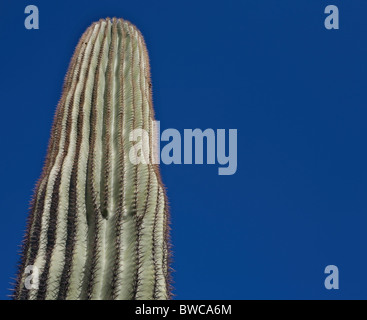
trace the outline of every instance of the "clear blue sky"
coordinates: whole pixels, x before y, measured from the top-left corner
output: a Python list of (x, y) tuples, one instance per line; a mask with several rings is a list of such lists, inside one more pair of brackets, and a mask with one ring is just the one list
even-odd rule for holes
[[(238, 129), (238, 172), (232, 176), (218, 176), (216, 165), (162, 165), (162, 173), (171, 205), (175, 292), (177, 299), (336, 299), (367, 298), (367, 153), (366, 149), (367, 127), (367, 2), (363, 0), (316, 0), (168, 1), (80, 0), (28, 1), (1, 1), (0, 8), (1, 77), (0, 176), (0, 298), (5, 299), (17, 260), (17, 250), (22, 237), (33, 187), (40, 174), (47, 146), (52, 121), (69, 61), (79, 38), (89, 24), (100, 18), (116, 16), (132, 21), (144, 35), (150, 55), (156, 116), (163, 128)], [(324, 26), (324, 8), (330, 4), (338, 5), (340, 12), (340, 30), (326, 30)], [(24, 29), (24, 8), (30, 4), (38, 5), (40, 13), (40, 30)], [(329, 291), (324, 288), (325, 267), (331, 264), (338, 266), (340, 273), (340, 290)]]

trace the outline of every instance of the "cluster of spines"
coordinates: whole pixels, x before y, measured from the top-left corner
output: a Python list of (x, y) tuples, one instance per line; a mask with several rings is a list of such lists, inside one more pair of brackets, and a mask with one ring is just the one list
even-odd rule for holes
[[(99, 21), (91, 25), (81, 38), (73, 56), (64, 82), (63, 93), (56, 112), (44, 168), (33, 198), (17, 281), (13, 297), (19, 299), (170, 299), (170, 269), (169, 217), (167, 200), (164, 187), (161, 180), (158, 166), (153, 163), (155, 137), (152, 121), (154, 117), (152, 104), (149, 62), (144, 40), (139, 31), (127, 21), (114, 18)], [(149, 155), (149, 163), (134, 165), (128, 155), (132, 145), (129, 134), (135, 129), (143, 129), (149, 133), (149, 144), (143, 144), (144, 153)], [(28, 265), (36, 266), (40, 273), (38, 289), (27, 289), (24, 282), (29, 275), (25, 271)]]

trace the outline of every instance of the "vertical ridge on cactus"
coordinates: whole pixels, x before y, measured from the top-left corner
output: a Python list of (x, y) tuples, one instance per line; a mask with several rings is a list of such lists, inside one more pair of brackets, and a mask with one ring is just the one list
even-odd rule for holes
[[(56, 113), (43, 172), (37, 184), (32, 202), (17, 280), (13, 295), (13, 299), (167, 299), (171, 298), (170, 273), (169, 213), (165, 189), (162, 183), (158, 166), (153, 163), (155, 143), (149, 62), (144, 40), (137, 28), (124, 19), (108, 18), (92, 24), (82, 36), (76, 48), (64, 82), (63, 91)], [(149, 144), (141, 140), (143, 152), (150, 157), (148, 163), (133, 164), (128, 155), (133, 145), (129, 135), (135, 129), (142, 129), (149, 133)], [(29, 275), (26, 271), (26, 266), (35, 266), (39, 271), (39, 288), (27, 289), (25, 284)]]

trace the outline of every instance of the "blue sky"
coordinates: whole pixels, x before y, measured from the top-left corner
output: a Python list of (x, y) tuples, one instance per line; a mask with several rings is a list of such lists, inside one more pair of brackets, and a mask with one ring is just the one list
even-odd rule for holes
[[(151, 62), (154, 104), (157, 119), (161, 121), (161, 129), (174, 128), (182, 132), (187, 128), (238, 129), (238, 170), (233, 176), (218, 176), (216, 165), (162, 165), (161, 170), (171, 204), (174, 281), (176, 299), (367, 299), (367, 204), (366, 200), (367, 164), (366, 138), (367, 134), (367, 2), (362, 0), (325, 0), (159, 1), (87, 0), (27, 1), (1, 1), (0, 7), (1, 115), (0, 137), (0, 210), (2, 222), (0, 226), (0, 299), (6, 299), (17, 261), (17, 251), (22, 237), (33, 187), (40, 174), (46, 150), (54, 112), (61, 93), (62, 84), (71, 56), (80, 36), (92, 22), (101, 18), (117, 16), (131, 21), (140, 29), (146, 40)], [(340, 9), (340, 30), (326, 30), (324, 26), (324, 8), (332, 3)], [(40, 30), (26, 30), (24, 26), (24, 8), (30, 4), (37, 5), (40, 13)], [(340, 289), (328, 291), (324, 288), (325, 266), (337, 265), (340, 273)]]

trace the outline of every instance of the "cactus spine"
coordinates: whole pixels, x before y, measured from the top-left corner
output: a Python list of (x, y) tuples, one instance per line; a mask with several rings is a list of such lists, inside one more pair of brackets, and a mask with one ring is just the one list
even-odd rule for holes
[[(72, 59), (64, 82), (63, 93), (56, 112), (44, 168), (33, 198), (14, 295), (16, 299), (170, 299), (170, 282), (169, 261), (170, 255), (167, 199), (158, 168), (153, 162), (154, 151), (142, 142), (144, 151), (149, 155), (149, 163), (134, 165), (128, 157), (132, 146), (129, 136), (133, 129), (141, 128), (149, 133), (149, 146), (155, 145), (149, 62), (144, 40), (139, 31), (129, 21), (113, 18), (93, 23), (81, 37)], [(36, 266), (39, 271), (39, 288), (26, 289), (27, 266)]]

